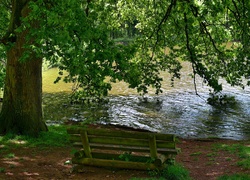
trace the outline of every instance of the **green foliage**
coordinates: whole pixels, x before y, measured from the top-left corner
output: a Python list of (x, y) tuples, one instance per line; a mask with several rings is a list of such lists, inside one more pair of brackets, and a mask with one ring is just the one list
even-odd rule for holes
[[(249, 76), (249, 67), (244, 69), (244, 65), (249, 64), (249, 46), (245, 45), (249, 43), (249, 29), (243, 23), (249, 22), (249, 2), (234, 2), (227, 0), (222, 2), (218, 1), (209, 2), (205, 1), (160, 1), (156, 3), (153, 1), (135, 1), (128, 3), (124, 1), (119, 1), (117, 12), (113, 14), (115, 19), (123, 20), (123, 22), (137, 22), (136, 27), (140, 33), (137, 38), (138, 46), (138, 51), (136, 62), (139, 64), (138, 71), (143, 72), (133, 87), (137, 87), (139, 91), (146, 93), (148, 85), (154, 85), (160, 93), (160, 86), (159, 71), (166, 70), (173, 74), (172, 80), (179, 77), (179, 71), (181, 67), (179, 63), (179, 58), (192, 64), (194, 79), (198, 75), (203, 78), (205, 83), (214, 88), (215, 92), (222, 91), (222, 85), (217, 81), (220, 77), (225, 78), (230, 84), (245, 87), (241, 78)], [(163, 50), (168, 46), (169, 52), (165, 54)], [(233, 42), (229, 49), (227, 42)]]
[[(250, 67), (249, 61), (250, 57), (250, 31), (249, 27), (250, 11), (250, 2), (225, 0), (221, 1), (156, 1), (143, 1), (110, 0), (104, 1), (100, 0), (94, 1), (64, 0), (50, 1), (36, 0), (29, 3), (31, 11), (27, 17), (21, 18), (21, 24), (8, 34), (8, 29), (7, 25), (10, 20), (10, 1), (5, 1), (0, 6), (0, 38), (3, 43), (6, 35), (10, 38), (25, 30), (29, 30), (26, 38), (34, 43), (25, 46), (26, 50), (20, 60), (25, 61), (31, 57), (29, 53), (35, 53), (37, 57), (44, 58), (50, 62), (51, 66), (55, 65), (61, 69), (56, 82), (62, 79), (66, 82), (75, 82), (75, 92), (84, 91), (78, 95), (85, 97), (105, 97), (111, 88), (111, 82), (122, 81), (129, 83), (129, 88), (136, 88), (139, 93), (143, 94), (147, 93), (149, 87), (154, 87), (156, 95), (162, 92), (161, 87), (162, 78), (159, 72), (166, 71), (171, 74), (170, 83), (174, 86), (174, 80), (180, 77), (181, 61), (188, 61), (192, 66), (192, 75), (194, 79), (199, 76), (203, 79), (204, 83), (212, 87), (215, 93), (222, 90), (222, 85), (218, 80), (223, 77), (230, 85), (243, 87), (249, 85)], [(5, 53), (0, 46), (0, 59), (5, 61)], [(125, 39), (129, 37), (129, 43), (121, 43), (121, 38)], [(62, 76), (65, 69), (70, 73), (66, 76)], [(0, 86), (1, 84), (1, 74), (5, 73), (0, 69)], [(39, 23), (37, 27), (31, 23)]]
[(130, 153), (125, 153), (120, 155), (119, 154), (119, 159), (123, 160), (128, 162), (129, 160), (130, 162), (133, 157)]
[(215, 106), (231, 106), (236, 105), (236, 101), (234, 97), (232, 96), (230, 96), (219, 94), (210, 93), (210, 97), (207, 100), (208, 104)]
[[(98, 1), (89, 4), (78, 0), (72, 1), (61, 1), (54, 3), (50, 6), (42, 1), (33, 2), (29, 5), (33, 10), (28, 18), (36, 18), (40, 20), (40, 23), (43, 28), (33, 32), (32, 36), (36, 37), (36, 41), (38, 41), (38, 46), (32, 46), (33, 50), (40, 56), (44, 56), (53, 63), (57, 63), (60, 70), (59, 77), (55, 82), (60, 80), (64, 70), (70, 73), (62, 79), (66, 82), (75, 82), (75, 90), (76, 94), (79, 89), (85, 93), (78, 93), (84, 97), (99, 97), (106, 96), (111, 87), (110, 82), (105, 81), (107, 77), (111, 78), (111, 81), (122, 80), (124, 77), (124, 72), (129, 66), (129, 59), (133, 56), (135, 51), (133, 45), (125, 46), (117, 44), (109, 38), (109, 30), (105, 21), (107, 14), (104, 3)], [(46, 16), (43, 22), (40, 18)], [(41, 47), (41, 41), (43, 44)]]
[(250, 180), (250, 176), (246, 174), (235, 174), (233, 175), (224, 175), (218, 178), (217, 180)]

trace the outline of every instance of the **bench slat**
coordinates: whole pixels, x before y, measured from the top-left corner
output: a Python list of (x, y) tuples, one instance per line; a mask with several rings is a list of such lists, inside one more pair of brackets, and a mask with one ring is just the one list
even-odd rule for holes
[[(176, 146), (177, 145), (173, 142), (167, 141), (160, 141), (156, 140), (157, 148), (175, 148)], [(82, 147), (82, 143), (81, 145), (82, 141), (80, 135), (79, 135), (74, 134), (69, 137), (70, 142), (74, 143), (77, 146)], [(97, 142), (100, 143), (102, 142)]]
[(87, 137), (89, 138), (89, 142), (92, 143), (108, 144), (119, 145), (127, 145), (136, 146), (147, 147), (149, 146), (149, 142), (148, 139), (146, 140), (135, 139), (115, 137), (104, 137), (100, 136), (96, 137), (91, 136)]
[[(78, 151), (72, 159), (72, 163), (77, 164), (83, 164), (97, 166), (114, 167), (118, 168), (135, 169), (157, 169), (161, 168), (166, 160), (170, 158), (171, 159), (176, 155), (177, 155), (179, 151), (176, 147), (175, 139), (175, 135), (171, 134), (163, 134), (148, 132), (129, 131), (125, 130), (101, 129), (94, 129), (82, 127), (71, 127), (67, 129), (68, 134), (70, 134), (70, 140), (73, 144), (75, 146), (79, 147), (84, 150)], [(126, 154), (123, 156), (124, 153), (132, 153), (131, 156)], [(132, 158), (128, 161), (124, 161), (128, 158)]]
[(149, 153), (150, 151), (149, 147), (145, 147), (131, 146), (132, 145), (128, 146), (115, 145), (99, 144), (90, 144), (91, 148), (94, 150), (116, 150), (116, 151), (118, 150), (128, 152), (145, 152)]
[(110, 160), (103, 159), (87, 158), (82, 158), (78, 159), (73, 157), (72, 162), (76, 164), (80, 164), (93, 166), (97, 166), (110, 167), (117, 168), (134, 169), (142, 170), (149, 169), (158, 169), (161, 168), (152, 163), (145, 163), (128, 161)]
[(118, 131), (119, 130), (100, 129), (88, 129), (84, 127), (71, 127), (67, 129), (68, 134), (79, 134), (83, 131), (85, 131), (87, 130), (88, 135), (96, 135), (118, 137), (122, 137), (131, 138), (135, 137), (138, 139), (148, 139), (149, 136), (154, 135), (155, 135), (157, 140), (171, 141), (175, 141), (175, 136), (172, 134), (164, 134), (148, 132), (127, 131), (122, 130)]

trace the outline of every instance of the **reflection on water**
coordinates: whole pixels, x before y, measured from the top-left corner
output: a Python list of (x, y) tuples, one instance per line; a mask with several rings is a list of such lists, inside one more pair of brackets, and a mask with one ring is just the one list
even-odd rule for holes
[[(114, 85), (109, 97), (109, 102), (105, 104), (86, 106), (70, 105), (66, 96), (64, 100), (55, 106), (55, 110), (52, 108), (53, 100), (55, 104), (57, 100), (47, 93), (55, 92), (70, 91), (71, 86), (63, 83), (54, 86), (53, 82), (56, 76), (57, 70), (53, 69), (48, 71), (44, 72), (44, 92), (47, 92), (44, 97), (45, 103), (45, 109), (50, 108), (52, 112), (57, 109), (60, 113), (60, 118), (44, 116), (46, 120), (68, 120), (66, 119), (85, 121), (93, 121), (106, 124), (117, 124), (137, 128), (141, 128), (153, 131), (168, 133), (173, 133), (181, 137), (190, 138), (198, 138), (215, 137), (235, 139), (245, 139), (250, 138), (250, 89), (248, 86), (245, 90), (228, 86), (224, 82), (224, 93), (235, 96), (236, 104), (230, 106), (214, 107), (206, 103), (209, 92), (209, 88), (202, 84), (202, 81), (198, 81), (197, 87), (200, 97), (196, 95), (194, 91), (192, 78), (188, 76), (182, 76), (182, 79), (175, 82), (175, 88), (170, 87), (170, 79), (169, 75), (163, 73), (162, 75), (166, 79), (163, 83), (163, 94), (159, 96), (154, 96), (152, 90), (148, 97), (144, 99), (137, 95), (135, 90), (128, 89), (126, 84), (122, 82)], [(183, 74), (189, 72), (190, 67), (186, 64)], [(48, 100), (50, 97), (51, 101)]]

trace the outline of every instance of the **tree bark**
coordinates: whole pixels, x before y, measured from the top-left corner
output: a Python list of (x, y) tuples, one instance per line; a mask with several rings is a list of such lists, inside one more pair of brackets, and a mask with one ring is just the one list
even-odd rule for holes
[[(17, 134), (24, 134), (34, 136), (38, 135), (42, 131), (47, 131), (47, 127), (42, 118), (42, 58), (38, 58), (31, 50), (24, 48), (25, 43), (32, 43), (32, 40), (27, 42), (26, 39), (29, 30), (26, 30), (20, 33), (15, 33), (16, 39), (13, 45), (8, 49), (7, 54), (6, 76), (5, 83), (3, 101), (2, 110), (0, 116), (0, 133), (3, 134), (9, 133), (9, 132)], [(14, 30), (22, 24), (20, 18), (28, 15), (29, 10), (27, 5), (28, 1), (12, 0), (12, 14), (9, 32), (15, 32)], [(31, 52), (29, 58), (24, 61), (26, 62), (20, 62), (20, 59), (26, 50)]]

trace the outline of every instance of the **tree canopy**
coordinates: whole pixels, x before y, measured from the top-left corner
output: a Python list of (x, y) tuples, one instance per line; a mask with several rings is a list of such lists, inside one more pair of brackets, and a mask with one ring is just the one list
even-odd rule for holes
[[(143, 79), (138, 87), (144, 88), (152, 82), (158, 88), (162, 79), (158, 78), (159, 71), (166, 70), (173, 74), (173, 78), (178, 77), (181, 66), (180, 60), (191, 62), (193, 69), (193, 75), (194, 79), (198, 75), (204, 79), (204, 82), (213, 88), (217, 92), (222, 90), (222, 86), (218, 80), (223, 77), (229, 83), (234, 86), (235, 85), (243, 87), (250, 84), (244, 81), (245, 78), (249, 78), (249, 39), (250, 34), (249, 21), (249, 1), (221, 0), (206, 1), (190, 0), (181, 1), (177, 0), (166, 1), (147, 0), (143, 1), (119, 1), (120, 7), (114, 20), (119, 18), (128, 21), (128, 20), (137, 21), (136, 27), (140, 33), (137, 40), (139, 44), (137, 60), (140, 62), (139, 69), (145, 75), (139, 76)], [(167, 46), (169, 53), (167, 54), (163, 51)], [(230, 41), (230, 47), (227, 46)]]
[[(2, 86), (5, 73), (4, 67), (9, 67), (5, 78), (6, 101), (4, 101), (9, 107), (3, 106), (6, 111), (4, 116), (8, 114), (11, 108), (15, 109), (21, 107), (20, 111), (24, 112), (26, 118), (28, 112), (35, 111), (35, 107), (31, 110), (21, 110), (29, 106), (29, 100), (26, 91), (33, 91), (32, 87), (20, 91), (24, 94), (16, 97), (28, 102), (24, 104), (19, 102), (11, 103), (16, 92), (12, 92), (13, 88), (23, 88), (28, 81), (23, 79), (28, 78), (26, 71), (39, 77), (36, 86), (40, 90), (40, 73), (31, 72), (31, 68), (40, 69), (40, 60), (48, 61), (59, 68), (60, 72), (56, 82), (62, 78), (66, 82), (75, 82), (77, 87), (81, 89), (80, 93), (85, 96), (92, 96), (101, 97), (106, 95), (111, 88), (111, 82), (124, 81), (128, 83), (130, 88), (136, 88), (140, 94), (145, 94), (150, 86), (156, 88), (156, 94), (161, 93), (161, 84), (163, 80), (159, 73), (167, 70), (172, 76), (170, 83), (174, 83), (174, 79), (180, 77), (180, 70), (182, 66), (182, 61), (188, 61), (192, 66), (192, 74), (195, 83), (196, 76), (200, 76), (206, 84), (212, 87), (215, 93), (222, 90), (222, 86), (219, 81), (221, 77), (233, 86), (239, 86), (243, 87), (250, 84), (250, 3), (246, 0), (139, 0), (53, 0), (0, 0), (0, 58), (1, 62), (0, 81)], [(133, 37), (129, 43), (115, 42), (115, 37), (124, 35), (124, 31), (128, 35)], [(21, 78), (23, 84), (18, 85), (19, 81), (15, 78)], [(40, 103), (41, 97), (36, 100), (31, 100)], [(32, 77), (32, 82), (36, 83), (36, 79)], [(70, 73), (63, 77), (65, 71)], [(5, 120), (3, 125), (10, 121)]]
[[(38, 21), (40, 26), (33, 28), (27, 38), (35, 38), (35, 42), (28, 47), (39, 56), (58, 65), (60, 69), (69, 71), (69, 75), (63, 80), (76, 82), (82, 87), (86, 95), (95, 95), (99, 96), (106, 95), (111, 86), (109, 82), (105, 81), (106, 77), (110, 77), (111, 81), (122, 80), (129, 83), (130, 87), (137, 88), (139, 92), (146, 93), (149, 86), (156, 87), (156, 93), (160, 92), (162, 78), (159, 75), (161, 71), (167, 71), (173, 75), (172, 80), (180, 77), (181, 61), (189, 61), (192, 65), (194, 78), (198, 75), (203, 78), (205, 83), (212, 87), (216, 92), (221, 90), (222, 86), (218, 83), (219, 78), (224, 78), (232, 85), (244, 86), (243, 79), (249, 77), (249, 20), (249, 1), (223, 0), (204, 1), (194, 0), (168, 0), (162, 1), (154, 0), (130, 1), (124, 0), (94, 1), (68, 0), (48, 1), (39, 0), (30, 2), (31, 13), (27, 17), (22, 19), (22, 23), (14, 32), (22, 31), (30, 27), (30, 19)], [(119, 31), (128, 28), (128, 24), (135, 24), (134, 28), (138, 31), (132, 42), (126, 46), (114, 42), (110, 35), (113, 30)], [(1, 36), (3, 37), (9, 17), (8, 1), (2, 0), (1, 8), (6, 10), (1, 12), (1, 27)], [(22, 59), (27, 59), (32, 51), (27, 51)], [(231, 42), (231, 46), (226, 48), (227, 42)], [(163, 50), (167, 48), (168, 54)]]

